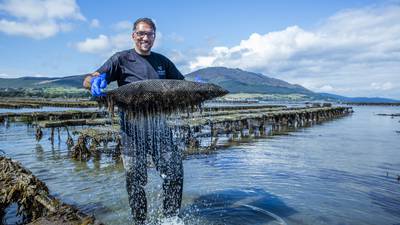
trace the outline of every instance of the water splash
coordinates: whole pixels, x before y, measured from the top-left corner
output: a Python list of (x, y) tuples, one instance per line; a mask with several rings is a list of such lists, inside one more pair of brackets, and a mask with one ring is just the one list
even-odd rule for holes
[(183, 166), (182, 162), (183, 152), (185, 145), (182, 127), (173, 122), (167, 122), (171, 118), (178, 118), (177, 115), (170, 113), (155, 112), (151, 110), (139, 110), (134, 113), (123, 111), (120, 113), (121, 121), (121, 134), (123, 145), (123, 161), (126, 172), (126, 182), (130, 206), (132, 210), (132, 214), (135, 221), (145, 221), (147, 217), (147, 202), (145, 188), (148, 180), (147, 169), (150, 164), (154, 164), (155, 167), (163, 181), (162, 186), (162, 203), (163, 201), (162, 213), (165, 216), (173, 216), (178, 214), (181, 205), (183, 184)]
[(160, 221), (160, 225), (185, 225), (184, 221), (180, 218), (177, 216), (173, 216), (175, 217), (165, 218)]
[(107, 93), (106, 97), (101, 99), (112, 114), (116, 103), (120, 109), (121, 133), (123, 148), (123, 161), (126, 173), (126, 185), (133, 218), (138, 224), (143, 224), (147, 217), (147, 202), (145, 188), (147, 181), (147, 166), (150, 161), (154, 164), (163, 180), (163, 213), (167, 218), (178, 214), (181, 206), (183, 183), (183, 166), (182, 161), (185, 144), (185, 127), (180, 124), (180, 115), (185, 112), (189, 114), (206, 100), (227, 94), (228, 91), (216, 85), (180, 80), (159, 80), (155, 79), (130, 83)]
[(276, 220), (273, 222), (277, 222), (280, 225), (287, 225), (287, 224), (282, 218), (275, 214), (266, 210), (262, 209), (261, 208), (246, 204), (241, 205), (248, 208), (249, 208), (255, 211), (257, 211), (263, 214), (267, 215), (271, 217)]

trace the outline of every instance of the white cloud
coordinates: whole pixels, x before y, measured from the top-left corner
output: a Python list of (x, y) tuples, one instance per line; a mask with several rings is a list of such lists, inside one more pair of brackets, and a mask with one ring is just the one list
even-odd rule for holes
[(102, 34), (95, 38), (87, 38), (83, 41), (73, 44), (72, 44), (79, 52), (86, 53), (99, 54), (103, 56), (110, 56), (115, 52), (131, 48), (133, 47), (133, 41), (131, 35), (132, 22), (127, 21), (120, 21), (111, 26), (118, 32), (112, 35), (108, 35)]
[(101, 27), (100, 26), (100, 21), (97, 19), (92, 19), (90, 23), (90, 27), (95, 28)]
[[(394, 91), (400, 82), (400, 29), (400, 5), (390, 5), (383, 7), (371, 7), (342, 11), (329, 18), (317, 28), (312, 30), (306, 30), (298, 26), (290, 26), (283, 30), (262, 34), (252, 33), (247, 40), (242, 40), (238, 45), (231, 47), (221, 46), (215, 47), (206, 55), (201, 55), (189, 62), (191, 70), (209, 66), (216, 66), (237, 67), (248, 70), (262, 73), (294, 83), (298, 83), (316, 91), (323, 90), (332, 91), (340, 94), (361, 95), (395, 95), (400, 98), (400, 92)], [(383, 79), (387, 83), (377, 83)]]
[(9, 78), (12, 76), (9, 75), (4, 73), (0, 73), (0, 78)]
[(133, 41), (130, 34), (120, 33), (110, 36), (102, 34), (95, 38), (87, 38), (83, 41), (77, 43), (73, 45), (78, 51), (84, 53), (99, 54), (103, 56), (110, 56), (115, 52), (131, 48), (133, 47)]
[(79, 7), (74, 0), (7, 0), (0, 4), (0, 11), (7, 15), (7, 19), (4, 18), (0, 20), (0, 32), (1, 32), (11, 35), (25, 36), (37, 39), (41, 39), (50, 37), (62, 31), (68, 31), (72, 29), (72, 26), (69, 21), (74, 20), (83, 21), (87, 19), (80, 13)]
[(166, 39), (170, 40), (177, 43), (180, 43), (184, 42), (184, 37), (183, 37), (180, 35), (176, 33), (170, 33), (172, 34), (168, 34), (166, 37)]
[(169, 55), (170, 60), (174, 62), (176, 64), (185, 63), (186, 61), (186, 56), (180, 51), (176, 49), (174, 49), (170, 51), (168, 55)]
[[(110, 56), (115, 52), (133, 48), (134, 43), (131, 36), (133, 23), (129, 21), (125, 20), (124, 21), (120, 21), (112, 25), (112, 27), (116, 32), (112, 35), (103, 35), (105, 34), (100, 35), (96, 38), (87, 38), (83, 41), (73, 44), (77, 50), (84, 53), (88, 53), (99, 54), (105, 56)], [(162, 32), (157, 31), (156, 38), (155, 42), (152, 49), (157, 49), (160, 45), (163, 38)]]
[(1, 20), (0, 21), (0, 31), (12, 35), (20, 35), (24, 36), (33, 37), (39, 39), (50, 37), (54, 35), (60, 31), (61, 27), (60, 27), (56, 24), (54, 22), (50, 22), (37, 24), (30, 24), (17, 22), (13, 21), (8, 21), (3, 19)]
[(335, 90), (333, 89), (335, 88), (330, 85), (324, 85), (320, 87), (319, 88), (319, 92), (329, 92)]
[(78, 51), (85, 53), (89, 53), (104, 56), (111, 56), (114, 52), (125, 50), (133, 47), (133, 41), (130, 34), (120, 33), (113, 35), (109, 36), (102, 34), (95, 38), (87, 38), (83, 41), (79, 42), (74, 45)]
[(394, 88), (394, 86), (391, 82), (387, 82), (381, 83), (373, 82), (373, 84), (372, 82), (370, 86), (372, 89), (379, 90), (390, 90)]
[(156, 34), (156, 38), (153, 45), (152, 49), (156, 49), (160, 47), (161, 46), (163, 42), (164, 36), (160, 31), (157, 31)]
[[(0, 73), (0, 78), (5, 78), (9, 79), (21, 77), (21, 75), (17, 75), (15, 74), (13, 75), (5, 73)], [(33, 74), (28, 76), (32, 77), (46, 77), (46, 75), (40, 74)]]
[(110, 37), (110, 42), (111, 48), (115, 51), (119, 51), (134, 47), (133, 46), (133, 41), (130, 33), (119, 33)]
[(101, 34), (96, 38), (88, 38), (84, 41), (80, 42), (76, 44), (77, 49), (81, 52), (90, 53), (100, 53), (109, 50), (111, 46), (110, 45), (110, 39), (105, 35)]
[(120, 21), (113, 25), (113, 28), (117, 30), (127, 30), (131, 31), (133, 27), (133, 23), (129, 21), (125, 20), (126, 21)]

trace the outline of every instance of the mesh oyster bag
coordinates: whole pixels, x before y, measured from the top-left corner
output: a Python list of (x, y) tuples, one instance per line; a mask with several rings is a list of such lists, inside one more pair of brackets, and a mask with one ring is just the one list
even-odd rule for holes
[(229, 92), (218, 85), (207, 83), (203, 83), (181, 80), (154, 79), (152, 80), (146, 80), (130, 83), (113, 90), (107, 92), (105, 98), (108, 109), (112, 111), (115, 105), (116, 105), (123, 110), (132, 112), (139, 111), (170, 112), (178, 110), (183, 110), (199, 106), (204, 101), (225, 95)]

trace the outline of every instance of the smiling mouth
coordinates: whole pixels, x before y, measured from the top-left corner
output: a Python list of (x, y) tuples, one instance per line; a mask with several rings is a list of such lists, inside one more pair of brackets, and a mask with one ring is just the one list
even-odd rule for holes
[(142, 42), (139, 44), (143, 47), (150, 47), (150, 43), (148, 42)]

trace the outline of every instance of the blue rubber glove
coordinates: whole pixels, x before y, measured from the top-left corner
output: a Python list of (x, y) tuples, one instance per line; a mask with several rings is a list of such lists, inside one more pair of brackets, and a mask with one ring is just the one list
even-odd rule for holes
[(103, 91), (107, 86), (106, 75), (107, 74), (103, 73), (98, 76), (92, 79), (91, 82), (91, 94), (95, 97), (105, 96), (105, 94)]

